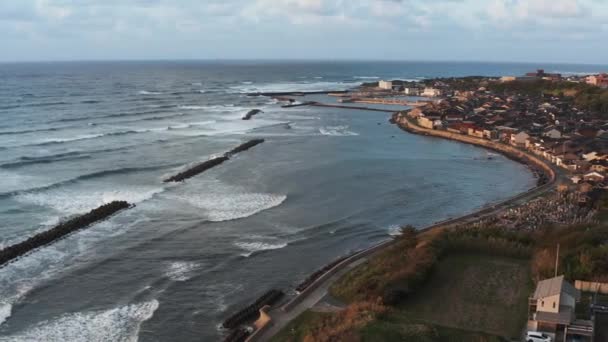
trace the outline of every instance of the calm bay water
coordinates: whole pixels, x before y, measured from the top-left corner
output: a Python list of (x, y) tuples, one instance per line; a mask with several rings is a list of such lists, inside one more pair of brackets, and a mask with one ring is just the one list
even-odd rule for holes
[[(389, 113), (303, 107), (284, 110), (271, 99), (244, 96), (246, 92), (345, 89), (376, 78), (416, 79), (439, 76), (522, 74), (538, 66), (518, 64), (436, 63), (111, 62), (107, 63), (0, 64), (0, 245), (7, 246), (53, 226), (62, 218), (85, 212), (111, 200), (126, 200), (138, 206), (0, 268), (0, 341), (113, 341), (139, 339), (143, 341), (214, 341), (224, 333), (217, 328), (224, 317), (270, 288), (290, 289), (313, 271), (340, 256), (388, 238), (399, 225), (412, 224), (421, 227), (448, 217), (454, 217), (531, 188), (535, 181), (526, 168), (502, 157), (487, 161), (484, 149), (405, 133), (388, 123)], [(254, 137), (267, 138), (265, 143), (183, 184), (167, 185), (160, 180), (193, 163), (208, 159)], [(591, 66), (553, 65), (544, 68), (553, 72), (596, 72), (603, 68)], [(248, 122), (240, 118), (254, 107), (265, 111)]]

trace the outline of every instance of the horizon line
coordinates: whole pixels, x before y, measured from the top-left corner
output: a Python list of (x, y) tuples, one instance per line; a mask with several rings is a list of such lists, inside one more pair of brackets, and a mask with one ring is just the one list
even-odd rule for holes
[(4, 61), (0, 60), (0, 64), (25, 64), (48, 63), (60, 63), (125, 62), (275, 62), (320, 62), (329, 63), (334, 62), (338, 63), (343, 62), (367, 62), (390, 63), (458, 63), (469, 64), (475, 63), (498, 64), (515, 64), (562, 65), (591, 66), (608, 66), (607, 64), (580, 62), (576, 63), (572, 62), (550, 62), (528, 61), (479, 60), (464, 60), (418, 59), (384, 59), (324, 58), (251, 58), (247, 59), (235, 58), (115, 58), (107, 59), (70, 59), (42, 60), (8, 60)]

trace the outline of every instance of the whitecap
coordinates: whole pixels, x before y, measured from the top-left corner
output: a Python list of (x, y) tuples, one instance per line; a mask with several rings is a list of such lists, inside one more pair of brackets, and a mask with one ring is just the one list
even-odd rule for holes
[(241, 256), (245, 257), (249, 257), (254, 253), (263, 251), (281, 249), (286, 247), (289, 243), (281, 242), (272, 243), (259, 241), (257, 242), (236, 242), (235, 245), (240, 248), (248, 252), (246, 252), (241, 254)]
[(358, 79), (378, 79), (381, 77), (373, 76), (356, 76), (353, 78)]
[(123, 200), (133, 204), (139, 203), (149, 199), (165, 190), (163, 188), (140, 186), (131, 186), (113, 190), (85, 192), (57, 189), (43, 192), (29, 193), (21, 193), (14, 198), (19, 202), (51, 208), (65, 215), (81, 214), (87, 212), (104, 204), (119, 200)]
[(194, 262), (173, 262), (167, 266), (167, 269), (164, 275), (168, 278), (172, 279), (172, 280), (181, 282), (189, 280), (192, 276), (192, 272), (201, 267), (202, 266)]
[(11, 315), (12, 309), (12, 305), (8, 303), (4, 303), (0, 302), (0, 327)]
[(147, 302), (129, 305), (104, 311), (71, 313), (52, 320), (42, 322), (22, 332), (8, 336), (0, 337), (0, 341), (12, 342), (27, 341), (33, 341), (62, 342), (67, 341), (76, 342), (113, 341), (126, 342), (137, 341), (140, 329), (142, 323), (152, 318), (159, 305), (157, 299)]
[(350, 126), (341, 125), (343, 126), (330, 126), (324, 127), (319, 129), (319, 131), (322, 135), (329, 136), (356, 136), (359, 134), (348, 130)]
[(181, 105), (177, 108), (184, 110), (198, 110), (207, 108), (205, 106), (191, 105)]
[(200, 86), (198, 87), (202, 86), (202, 82), (195, 82), (190, 84), (193, 86)]
[(278, 194), (250, 192), (239, 187), (229, 185), (216, 180), (199, 180), (195, 182), (191, 182), (189, 187), (185, 188), (180, 188), (181, 193), (169, 193), (164, 196), (171, 200), (185, 203), (195, 208), (210, 221), (215, 222), (234, 220), (251, 216), (266, 210), (279, 206), (287, 199), (286, 195)]
[(387, 230), (389, 235), (392, 236), (400, 236), (402, 227), (398, 225), (390, 225)]
[(161, 92), (149, 91), (143, 90), (138, 92), (139, 95), (160, 95), (164, 93)]
[(337, 82), (320, 81), (316, 82), (287, 82), (263, 84), (247, 85), (234, 86), (230, 88), (243, 94), (261, 92), (285, 92), (308, 91), (321, 91), (344, 90), (350, 89), (359, 85), (359, 82)]

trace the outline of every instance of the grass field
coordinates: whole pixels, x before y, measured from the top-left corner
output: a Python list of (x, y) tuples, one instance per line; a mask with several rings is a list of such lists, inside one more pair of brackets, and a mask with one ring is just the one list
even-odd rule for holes
[(425, 286), (401, 306), (393, 320), (402, 317), (405, 321), (413, 318), (438, 325), (466, 330), (483, 332), (506, 337), (518, 337), (527, 319), (527, 299), (533, 286), (530, 277), (529, 262), (524, 260), (482, 255), (468, 255), (452, 254), (442, 260)]

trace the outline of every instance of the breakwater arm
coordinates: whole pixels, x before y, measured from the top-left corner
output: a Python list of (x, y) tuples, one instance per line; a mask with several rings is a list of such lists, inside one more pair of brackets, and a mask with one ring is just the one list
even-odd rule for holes
[(231, 157), (236, 154), (246, 151), (260, 144), (265, 142), (265, 140), (263, 139), (253, 139), (236, 147), (225, 154), (226, 157)]
[(251, 120), (253, 117), (254, 116), (260, 113), (263, 113), (263, 111), (259, 109), (254, 109), (250, 111), (241, 119), (244, 120)]
[(191, 168), (185, 171), (179, 173), (175, 175), (164, 180), (165, 183), (170, 182), (180, 182), (193, 177), (201, 173), (221, 164), (230, 158), (223, 156), (208, 160), (202, 163), (198, 164)]
[(181, 182), (185, 180), (193, 177), (225, 162), (238, 153), (246, 151), (264, 142), (264, 139), (253, 139), (234, 148), (222, 156), (211, 159), (196, 165), (186, 170), (168, 178), (164, 180), (165, 183), (172, 182)]
[(0, 266), (43, 246), (50, 244), (78, 230), (82, 229), (95, 223), (105, 219), (121, 210), (132, 207), (127, 201), (114, 201), (103, 205), (83, 215), (71, 219), (65, 222), (60, 224), (49, 230), (38, 234), (20, 243), (8, 247), (0, 251)]

